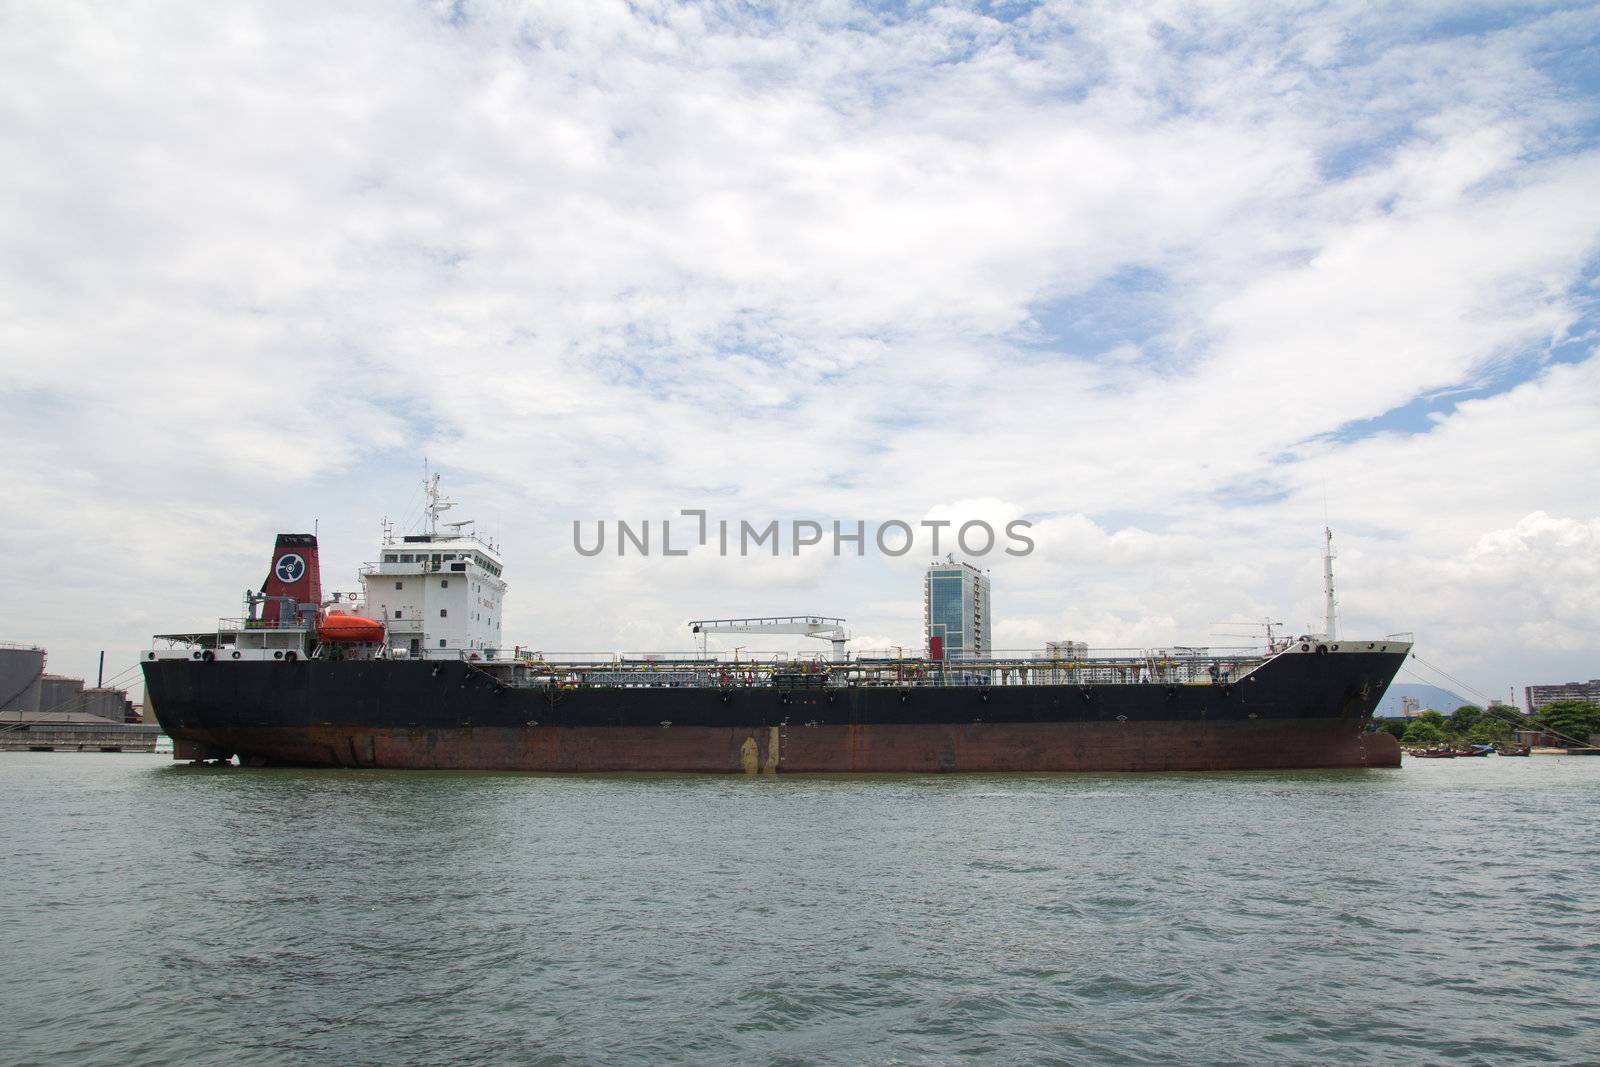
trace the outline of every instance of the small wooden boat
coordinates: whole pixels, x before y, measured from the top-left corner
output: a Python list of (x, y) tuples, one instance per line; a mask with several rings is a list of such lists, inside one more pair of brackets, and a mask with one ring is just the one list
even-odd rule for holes
[(1491, 746), (1472, 746), (1468, 748), (1454, 750), (1454, 755), (1458, 757), (1485, 757), (1491, 754), (1493, 750)]
[(1531, 745), (1506, 745), (1501, 747), (1497, 750), (1499, 755), (1504, 756), (1511, 756), (1524, 757), (1531, 756)]
[(1455, 758), (1457, 754), (1453, 749), (1412, 749), (1409, 754), (1418, 758)]

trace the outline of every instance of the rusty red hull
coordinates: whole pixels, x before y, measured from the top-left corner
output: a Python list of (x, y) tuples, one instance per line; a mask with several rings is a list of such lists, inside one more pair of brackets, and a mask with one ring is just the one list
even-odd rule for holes
[(440, 730), (315, 726), (286, 730), (268, 728), (192, 731), (180, 741), (180, 759), (243, 752), (248, 763), (388, 768), (442, 768), (546, 772), (861, 773), (1180, 771), (1399, 766), (1401, 750), (1391, 734), (1359, 734), (1341, 719), (1324, 722), (1300, 722), (952, 724), (725, 727), (468, 727)]

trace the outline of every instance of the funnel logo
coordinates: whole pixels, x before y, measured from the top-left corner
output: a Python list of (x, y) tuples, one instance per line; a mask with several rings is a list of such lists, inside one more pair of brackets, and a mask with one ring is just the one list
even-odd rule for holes
[(299, 554), (288, 553), (279, 558), (275, 567), (275, 573), (279, 580), (287, 584), (298, 582), (304, 575), (306, 570), (305, 562)]

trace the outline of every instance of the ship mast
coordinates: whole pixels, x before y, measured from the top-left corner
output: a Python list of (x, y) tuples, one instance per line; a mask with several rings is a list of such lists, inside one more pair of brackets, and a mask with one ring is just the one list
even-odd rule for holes
[(1325, 553), (1323, 558), (1325, 587), (1325, 637), (1330, 640), (1337, 640), (1337, 624), (1336, 615), (1337, 603), (1333, 575), (1333, 561), (1334, 557), (1331, 528), (1325, 525)]
[(428, 536), (436, 536), (438, 532), (438, 518), (441, 513), (454, 506), (454, 502), (447, 500), (439, 489), (440, 475), (435, 473), (424, 481), (424, 489), (427, 499), (425, 508), (428, 518)]

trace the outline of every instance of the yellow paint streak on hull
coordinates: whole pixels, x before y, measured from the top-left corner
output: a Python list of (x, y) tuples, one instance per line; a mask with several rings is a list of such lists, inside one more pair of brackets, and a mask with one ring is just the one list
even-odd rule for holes
[(768, 740), (766, 758), (763, 772), (767, 774), (773, 774), (777, 773), (781, 753), (780, 746), (780, 732), (778, 727), (769, 727), (768, 732)]

